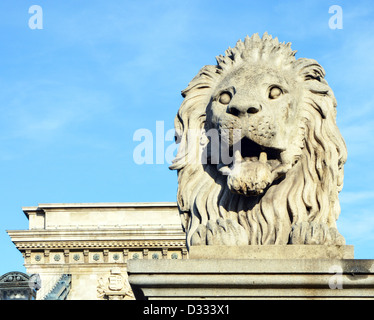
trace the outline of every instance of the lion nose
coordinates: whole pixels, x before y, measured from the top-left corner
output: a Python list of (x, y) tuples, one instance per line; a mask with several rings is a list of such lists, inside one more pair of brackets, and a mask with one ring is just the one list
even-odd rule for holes
[(252, 103), (250, 104), (243, 105), (239, 105), (233, 104), (228, 106), (228, 113), (239, 117), (248, 114), (254, 114), (258, 112), (262, 109), (261, 105), (256, 103)]

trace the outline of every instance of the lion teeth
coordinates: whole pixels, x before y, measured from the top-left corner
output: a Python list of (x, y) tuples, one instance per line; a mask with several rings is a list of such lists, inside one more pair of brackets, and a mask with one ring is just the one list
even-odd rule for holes
[(240, 150), (236, 150), (234, 154), (234, 162), (240, 162), (244, 159), (243, 158), (241, 154)]
[(259, 161), (263, 163), (267, 163), (267, 153), (265, 152), (261, 152), (259, 157)]

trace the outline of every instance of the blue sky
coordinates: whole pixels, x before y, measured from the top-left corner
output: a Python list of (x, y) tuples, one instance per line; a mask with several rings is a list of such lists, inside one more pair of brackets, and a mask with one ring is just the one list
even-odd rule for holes
[[(180, 93), (203, 65), (215, 63), (215, 57), (246, 36), (267, 31), (281, 41), (292, 42), (292, 48), (298, 51), (296, 57), (314, 58), (325, 68), (327, 79), (338, 101), (338, 124), (348, 148), (348, 161), (345, 167), (345, 184), (340, 196), (342, 210), (338, 225), (348, 244), (355, 245), (355, 257), (363, 259), (374, 258), (374, 139), (374, 94), (372, 76), (374, 72), (374, 6), (371, 0), (363, 1), (269, 1), (138, 1), (4, 0), (0, 3), (0, 37), (1, 41), (0, 62), (0, 200), (0, 274), (14, 270), (24, 271), (22, 255), (15, 248), (5, 230), (28, 229), (28, 221), (21, 210), (22, 206), (35, 206), (39, 203), (100, 202), (175, 201), (177, 186), (176, 172), (168, 170), (168, 164), (137, 165), (133, 159), (133, 149), (140, 143), (132, 140), (136, 129), (145, 128), (155, 133), (157, 121), (164, 121), (165, 132), (173, 127), (173, 120), (182, 100)], [(28, 23), (30, 16), (28, 10), (31, 5), (39, 5), (43, 10), (43, 30), (30, 30)], [(332, 15), (328, 13), (330, 5), (340, 5), (343, 11), (343, 29), (330, 29), (328, 23)]]

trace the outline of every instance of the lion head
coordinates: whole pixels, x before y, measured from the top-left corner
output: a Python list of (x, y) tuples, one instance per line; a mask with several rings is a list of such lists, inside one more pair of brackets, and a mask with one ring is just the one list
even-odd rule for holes
[(180, 145), (176, 158), (170, 168), (178, 171), (178, 190), (177, 201), (182, 220), (182, 224), (187, 233), (187, 245), (217, 244), (232, 245), (258, 244), (345, 244), (344, 238), (337, 232), (336, 221), (340, 213), (338, 195), (343, 185), (343, 168), (347, 155), (346, 146), (336, 124), (336, 98), (324, 77), (325, 71), (315, 60), (302, 58), (296, 59), (289, 43), (285, 44), (265, 33), (261, 39), (257, 34), (238, 41), (235, 47), (227, 49), (224, 56), (217, 56), (217, 65), (203, 67), (182, 93), (184, 100), (175, 119), (176, 139)]

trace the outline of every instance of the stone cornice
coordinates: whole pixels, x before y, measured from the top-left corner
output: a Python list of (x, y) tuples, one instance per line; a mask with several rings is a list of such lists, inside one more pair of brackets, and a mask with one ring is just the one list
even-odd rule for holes
[(127, 248), (168, 248), (172, 247), (179, 248), (185, 248), (185, 240), (171, 240), (161, 241), (163, 240), (156, 241), (152, 240), (146, 241), (113, 241), (107, 240), (109, 241), (18, 241), (14, 242), (18, 250), (23, 251), (27, 250), (46, 249), (93, 249), (116, 248), (120, 249)]
[(184, 242), (185, 235), (180, 228), (142, 228), (138, 227), (132, 229), (128, 228), (124, 229), (120, 228), (114, 229), (79, 229), (31, 230), (9, 230), (7, 231), (13, 242), (18, 245), (24, 242), (32, 243), (53, 242), (69, 241), (72, 242), (109, 242), (144, 242), (151, 243), (155, 241)]
[(177, 207), (177, 202), (110, 202), (108, 203), (54, 203), (38, 204), (38, 207), (42, 209), (61, 208), (118, 208), (129, 208), (150, 207), (154, 208), (161, 207)]
[(137, 235), (144, 237), (148, 235), (152, 235), (152, 237), (162, 237), (168, 235), (173, 235), (182, 237), (185, 235), (181, 228), (173, 225), (169, 226), (168, 225), (157, 227), (144, 225), (142, 226), (129, 226), (125, 228), (121, 227), (115, 228), (103, 228), (97, 227), (93, 229), (81, 227), (77, 227), (74, 229), (62, 229), (57, 228), (53, 229), (42, 229), (20, 230), (7, 230), (7, 233), (12, 237), (52, 237), (56, 236), (61, 237), (79, 236), (97, 237), (99, 236), (104, 237), (122, 236), (122, 237)]
[(88, 209), (97, 209), (101, 210), (110, 209), (130, 209), (147, 208), (151, 208), (156, 210), (160, 208), (165, 208), (176, 209), (177, 205), (176, 202), (134, 202), (128, 203), (115, 202), (111, 203), (52, 203), (38, 204), (38, 206), (27, 206), (21, 208), (28, 218), (29, 213), (34, 213), (39, 211), (48, 210), (60, 210), (77, 209), (81, 210)]

